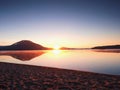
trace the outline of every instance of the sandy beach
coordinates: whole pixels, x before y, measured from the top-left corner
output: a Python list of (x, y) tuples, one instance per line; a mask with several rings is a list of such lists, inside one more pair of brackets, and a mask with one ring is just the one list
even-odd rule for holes
[(119, 90), (120, 88), (120, 76), (116, 75), (108, 75), (95, 73), (89, 72), (78, 71), (62, 69), (45, 67), (38, 66), (24, 65), (14, 64), (8, 63), (4, 63), (0, 62), (0, 90)]

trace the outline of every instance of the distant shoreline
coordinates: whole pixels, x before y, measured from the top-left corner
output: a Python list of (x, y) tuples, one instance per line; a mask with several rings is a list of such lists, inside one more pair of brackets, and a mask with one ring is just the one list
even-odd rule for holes
[[(29, 40), (21, 40), (21, 41), (11, 44), (13, 45), (4, 46), (0, 46), (0, 51), (1, 51), (12, 50), (10, 51), (15, 50), (54, 50), (54, 48), (46, 47), (45, 47), (39, 44), (33, 42)], [(75, 47), (71, 48), (65, 47), (61, 47), (60, 50), (83, 50), (96, 49), (120, 49), (120, 45), (107, 45), (105, 46), (97, 46), (90, 48), (73, 48)]]
[(120, 49), (120, 45), (108, 45), (104, 46), (98, 46), (91, 48), (94, 49)]

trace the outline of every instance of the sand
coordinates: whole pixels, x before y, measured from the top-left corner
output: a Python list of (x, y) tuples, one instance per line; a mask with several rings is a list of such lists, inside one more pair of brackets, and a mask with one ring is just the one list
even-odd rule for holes
[(4, 63), (0, 62), (0, 90), (120, 90), (120, 76), (115, 75), (111, 75), (101, 74), (89, 72), (78, 71), (62, 69), (46, 67), (37, 66), (23, 65), (7, 63)]

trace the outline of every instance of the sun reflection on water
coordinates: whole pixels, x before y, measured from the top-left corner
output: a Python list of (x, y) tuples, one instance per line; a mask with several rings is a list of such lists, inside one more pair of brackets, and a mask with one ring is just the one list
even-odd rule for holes
[(57, 59), (55, 58), (60, 59), (66, 57), (68, 53), (65, 52), (67, 51), (61, 50), (52, 50), (48, 51), (45, 55), (46, 57), (51, 58), (53, 59), (51, 60)]
[(52, 53), (55, 55), (57, 55), (61, 53), (61, 50), (52, 50)]

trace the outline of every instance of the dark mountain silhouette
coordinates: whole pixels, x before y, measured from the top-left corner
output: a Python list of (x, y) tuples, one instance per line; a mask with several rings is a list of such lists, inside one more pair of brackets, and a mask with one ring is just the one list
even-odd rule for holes
[(45, 50), (49, 48), (44, 47), (41, 45), (40, 45), (28, 40), (24, 40), (20, 41), (8, 46), (0, 46), (0, 50)]
[(91, 49), (120, 49), (120, 45), (110, 45), (106, 46), (100, 46), (94, 47)]
[(10, 56), (14, 58), (19, 60), (26, 61), (30, 60), (36, 57), (40, 56), (46, 52), (40, 51), (20, 51), (16, 52), (18, 51), (8, 52), (9, 51), (5, 52), (0, 52), (0, 56), (1, 56), (5, 55)]

